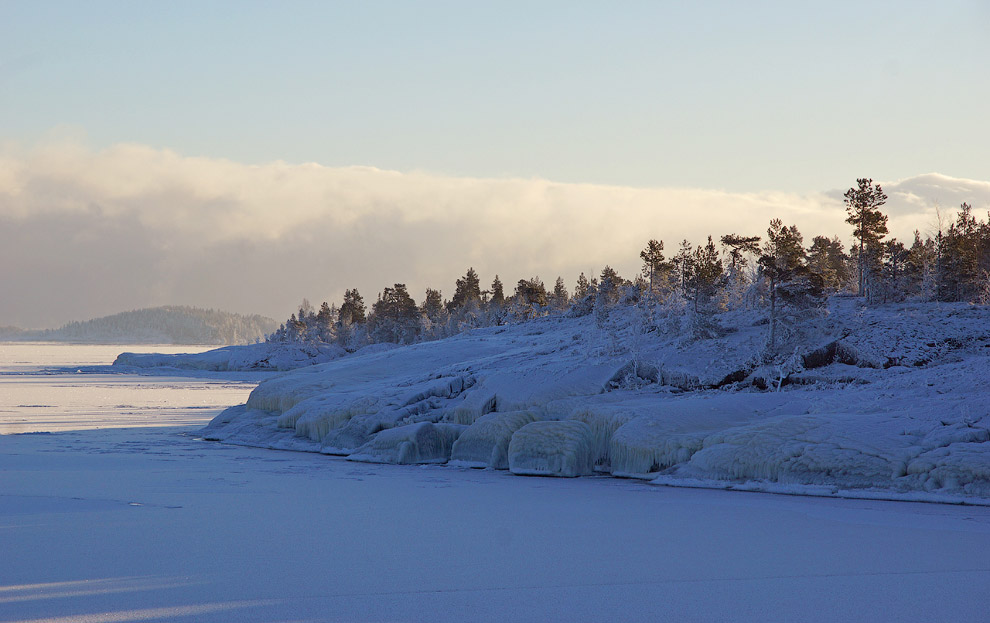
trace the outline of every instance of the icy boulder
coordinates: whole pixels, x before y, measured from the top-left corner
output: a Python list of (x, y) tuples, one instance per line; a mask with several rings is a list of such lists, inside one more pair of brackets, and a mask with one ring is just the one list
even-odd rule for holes
[(513, 474), (569, 477), (574, 477), (593, 474), (594, 454), (593, 450), (594, 436), (590, 427), (584, 422), (572, 421), (549, 421), (533, 422), (522, 427), (513, 435), (509, 445), (508, 454), (509, 469)]
[(459, 465), (470, 467), (490, 467), (496, 469), (509, 469), (508, 450), (513, 434), (520, 428), (537, 420), (537, 413), (530, 411), (514, 411), (502, 413), (489, 413), (476, 420), (457, 440), (453, 446), (451, 460)]
[(618, 428), (611, 437), (610, 448), (611, 471), (613, 475), (638, 478), (655, 477), (655, 473), (670, 466), (686, 461), (696, 452), (701, 449), (704, 437), (704, 432), (679, 432), (669, 419), (650, 415), (645, 415), (636, 418)]
[(597, 471), (609, 471), (611, 462), (610, 451), (611, 441), (614, 434), (618, 429), (632, 420), (637, 416), (636, 410), (603, 406), (577, 408), (567, 419), (583, 422), (591, 428), (593, 435), (593, 464)]
[(422, 422), (415, 424), (388, 429), (379, 432), (368, 442), (347, 456), (348, 460), (367, 462), (397, 464), (446, 463), (450, 457), (452, 446), (458, 437), (467, 427), (462, 425), (454, 424)]

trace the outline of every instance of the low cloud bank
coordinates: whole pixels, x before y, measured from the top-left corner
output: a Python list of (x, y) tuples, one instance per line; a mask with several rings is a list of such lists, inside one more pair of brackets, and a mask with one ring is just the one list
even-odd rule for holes
[[(315, 302), (340, 299), (345, 288), (358, 287), (369, 301), (384, 286), (404, 281), (418, 300), (428, 285), (451, 295), (455, 278), (473, 265), (487, 284), (497, 272), (508, 287), (520, 278), (538, 275), (549, 282), (561, 274), (570, 288), (579, 272), (593, 273), (608, 263), (629, 277), (639, 268), (638, 252), (650, 237), (663, 240), (671, 252), (685, 238), (695, 243), (730, 232), (761, 235), (772, 217), (796, 224), (808, 240), (818, 233), (849, 240), (841, 190), (797, 194), (774, 192), (742, 193), (686, 188), (639, 188), (557, 183), (545, 180), (457, 178), (421, 172), (402, 173), (366, 167), (331, 168), (313, 164), (275, 163), (253, 166), (223, 160), (189, 157), (144, 146), (125, 144), (94, 152), (77, 143), (57, 143), (26, 150), (7, 148), (0, 156), (0, 323), (38, 328), (155, 304), (186, 304), (284, 317), (304, 295)], [(885, 184), (892, 235), (909, 241), (913, 229), (932, 230), (937, 204), (948, 215), (965, 200), (981, 213), (990, 205), (990, 183), (929, 174)]]

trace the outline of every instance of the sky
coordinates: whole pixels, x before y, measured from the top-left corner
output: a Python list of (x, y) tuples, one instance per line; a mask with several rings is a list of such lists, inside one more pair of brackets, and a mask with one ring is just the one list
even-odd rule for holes
[(904, 238), (967, 200), (982, 214), (988, 207), (990, 64), (990, 2), (573, 2), (270, 2), (144, 3), (118, 2), (0, 2), (0, 280), (0, 324), (37, 327), (159, 304), (188, 304), (283, 317), (302, 299), (335, 301), (347, 287), (359, 287), (367, 300), (391, 283), (405, 282), (418, 300), (427, 285), (452, 294), (454, 279), (473, 265), (487, 283), (497, 272), (506, 284), (535, 274), (550, 282), (560, 273), (571, 287), (579, 271), (596, 272), (607, 262), (631, 277), (645, 241), (658, 237), (672, 250), (683, 237), (696, 243), (732, 231), (759, 234), (773, 215), (798, 224), (808, 239), (818, 234), (850, 236), (841, 203), (841, 192), (863, 176), (904, 191), (890, 200), (892, 234)]

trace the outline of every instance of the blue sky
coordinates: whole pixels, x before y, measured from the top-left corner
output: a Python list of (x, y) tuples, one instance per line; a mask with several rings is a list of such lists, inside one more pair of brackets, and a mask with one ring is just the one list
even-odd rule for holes
[(457, 176), (537, 178), (643, 187), (684, 186), (745, 191), (764, 190), (815, 191), (846, 185), (860, 175), (890, 180), (931, 172), (982, 179), (990, 168), (990, 128), (985, 111), (990, 98), (990, 10), (987, 2), (569, 2), (201, 2), (0, 2), (0, 140), (30, 145), (54, 136), (78, 136), (96, 150), (122, 141), (244, 163), (315, 162), (330, 166), (363, 165)]

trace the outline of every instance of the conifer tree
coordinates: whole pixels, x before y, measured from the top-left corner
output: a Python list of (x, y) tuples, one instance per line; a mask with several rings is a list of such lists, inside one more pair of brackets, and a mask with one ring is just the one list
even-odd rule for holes
[(767, 231), (767, 237), (758, 260), (762, 278), (766, 279), (770, 305), (770, 332), (768, 341), (771, 352), (776, 348), (782, 306), (787, 303), (793, 308), (803, 308), (816, 303), (820, 303), (821, 289), (821, 279), (810, 272), (804, 264), (805, 256), (802, 245), (803, 237), (794, 225), (786, 228), (780, 219), (773, 219)]
[(597, 296), (605, 296), (609, 302), (615, 302), (619, 297), (619, 288), (625, 285), (625, 281), (611, 266), (606, 265), (601, 272)]
[(443, 311), (443, 304), (441, 292), (427, 287), (424, 300), (422, 307), (422, 314), (433, 323), (439, 321)]
[(577, 279), (574, 295), (574, 300), (581, 300), (590, 293), (590, 284), (584, 273), (582, 272)]
[(701, 311), (711, 311), (708, 305), (715, 293), (722, 276), (723, 266), (711, 236), (708, 236), (707, 244), (699, 247), (694, 251), (691, 262), (692, 269), (688, 279), (688, 289), (693, 300), (695, 314)]
[(398, 283), (392, 288), (385, 288), (373, 306), (370, 321), (371, 336), (377, 341), (401, 343), (409, 343), (414, 342), (420, 331), (419, 310), (414, 301), (409, 295), (405, 284)]
[(693, 259), (693, 246), (688, 240), (684, 239), (681, 243), (678, 253), (672, 260), (677, 285), (682, 295), (686, 295), (691, 274), (693, 269), (692, 265)]
[(363, 298), (356, 288), (346, 290), (343, 302), (339, 311), (339, 322), (347, 325), (364, 323), (366, 319), (366, 309)]
[(496, 306), (500, 306), (504, 304), (505, 300), (503, 284), (498, 275), (496, 274), (491, 286), (491, 297), (490, 302)]
[(885, 204), (887, 197), (880, 186), (868, 178), (858, 178), (856, 187), (849, 188), (844, 195), (847, 213), (846, 222), (854, 226), (854, 236), (858, 242), (857, 262), (859, 295), (867, 294), (869, 276), (877, 271), (881, 253), (879, 247), (880, 240), (888, 233), (887, 224), (887, 216), (879, 211), (879, 207)]
[(528, 306), (545, 307), (548, 303), (548, 298), (545, 286), (538, 276), (528, 279), (522, 279), (518, 281), (515, 292), (516, 302), (523, 305)]
[(723, 247), (727, 248), (729, 253), (730, 261), (729, 273), (734, 276), (746, 266), (746, 253), (755, 254), (759, 253), (759, 248), (760, 236), (743, 236), (736, 234), (727, 234), (722, 236), (720, 240)]
[(465, 305), (471, 300), (477, 300), (480, 304), (481, 296), (480, 279), (472, 266), (468, 270), (464, 277), (456, 280), (455, 292), (451, 300), (448, 305), (449, 310), (454, 310)]
[(824, 236), (815, 236), (811, 246), (808, 250), (807, 259), (808, 268), (814, 273), (820, 275), (825, 289), (830, 292), (836, 292), (842, 289), (850, 277), (848, 269), (848, 257), (845, 253), (841, 242), (838, 237), (828, 238)]
[(555, 285), (551, 299), (551, 305), (558, 310), (564, 310), (566, 307), (569, 299), (569, 295), (562, 277), (558, 276), (556, 280)]
[(645, 249), (640, 252), (640, 257), (643, 262), (643, 266), (642, 273), (644, 278), (648, 280), (649, 293), (654, 293), (656, 289), (662, 283), (666, 281), (666, 277), (672, 267), (671, 263), (666, 260), (663, 253), (664, 246), (662, 241), (649, 240)]
[(331, 307), (324, 300), (315, 318), (316, 323), (317, 339), (322, 342), (329, 343), (333, 341), (334, 337), (333, 326), (339, 312)]

